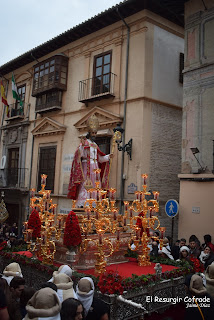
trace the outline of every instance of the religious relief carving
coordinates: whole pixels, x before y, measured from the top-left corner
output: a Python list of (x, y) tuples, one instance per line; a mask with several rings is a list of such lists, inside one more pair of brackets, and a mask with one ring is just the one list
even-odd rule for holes
[(103, 129), (109, 128), (116, 125), (117, 123), (121, 123), (122, 122), (122, 118), (118, 115), (116, 115), (108, 111), (102, 109), (98, 107), (95, 107), (89, 112), (81, 119), (76, 123), (73, 125), (80, 131), (87, 131), (87, 122), (88, 118), (94, 115), (98, 118), (101, 131)]
[(18, 137), (18, 133), (16, 129), (15, 129), (11, 131), (10, 132), (10, 143), (15, 143)]

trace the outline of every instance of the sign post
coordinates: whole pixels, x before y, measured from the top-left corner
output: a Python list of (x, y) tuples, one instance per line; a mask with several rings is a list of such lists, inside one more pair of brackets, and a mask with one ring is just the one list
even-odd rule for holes
[(179, 209), (179, 205), (177, 201), (173, 199), (171, 199), (167, 201), (165, 205), (165, 211), (168, 217), (172, 218), (171, 233), (171, 237), (173, 242), (174, 225), (174, 218), (178, 213)]

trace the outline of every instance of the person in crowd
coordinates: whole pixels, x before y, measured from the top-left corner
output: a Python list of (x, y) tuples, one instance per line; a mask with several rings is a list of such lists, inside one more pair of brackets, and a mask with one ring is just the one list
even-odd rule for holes
[(200, 254), (200, 251), (196, 244), (196, 240), (195, 236), (191, 236), (189, 240), (189, 246), (190, 250), (189, 252), (190, 258), (192, 257), (199, 258)]
[(2, 278), (0, 278), (0, 289), (2, 289), (5, 295), (6, 300), (7, 304), (10, 298), (11, 293), (10, 288), (6, 280)]
[(163, 245), (162, 250), (159, 250), (160, 255), (164, 258), (168, 258), (172, 260), (174, 260), (173, 255), (172, 257), (171, 251), (169, 245), (168, 239), (166, 238), (164, 238), (163, 241)]
[(214, 263), (211, 263), (207, 268), (205, 271), (206, 285), (207, 292), (211, 295), (214, 300)]
[(53, 282), (57, 287), (57, 294), (61, 303), (65, 300), (69, 298), (77, 298), (76, 294), (73, 288), (73, 282), (69, 276), (65, 274), (61, 273), (62, 274), (54, 275), (53, 279), (54, 278)]
[(190, 262), (189, 253), (190, 249), (186, 246), (182, 246), (180, 249), (179, 260), (184, 261)]
[(203, 250), (206, 246), (209, 246), (212, 251), (214, 252), (214, 246), (211, 241), (211, 235), (210, 234), (206, 234), (205, 236), (204, 234), (204, 243), (202, 245)]
[(212, 262), (214, 262), (214, 254), (210, 249), (210, 247), (206, 247), (205, 249), (207, 249), (208, 255), (205, 260), (204, 267), (206, 271), (206, 269)]
[(24, 278), (17, 276), (16, 276), (11, 280), (10, 285), (11, 295), (10, 299), (8, 303), (8, 311), (10, 318), (10, 320), (22, 320), (22, 316), (20, 306), (20, 297), (23, 290), (24, 290), (25, 282)]
[[(192, 319), (197, 320), (203, 320), (201, 319), (209, 320), (213, 319), (214, 305), (214, 301), (210, 295), (208, 294), (206, 289), (203, 285), (203, 282), (202, 277), (196, 274), (192, 275), (193, 274), (186, 276), (185, 280), (185, 284), (188, 295), (191, 297), (191, 302), (188, 303), (191, 304), (195, 304), (195, 307), (190, 307), (186, 306), (185, 315), (184, 320), (188, 320)], [(206, 298), (204, 297), (208, 298), (210, 307), (202, 306), (204, 305), (199, 302), (197, 302), (196, 298)]]
[(189, 244), (192, 240), (195, 241), (196, 245), (196, 248), (200, 250), (199, 251), (201, 250), (201, 245), (199, 240), (197, 236), (193, 234), (194, 235), (191, 235), (189, 239)]
[(58, 297), (56, 292), (52, 289), (47, 287), (41, 289), (36, 292), (28, 302), (26, 306), (26, 309), (27, 313), (24, 319), (27, 320), (33, 319), (42, 320), (60, 320), (60, 314), (61, 304)]
[(19, 264), (15, 262), (12, 262), (14, 263), (10, 263), (8, 266), (7, 265), (3, 271), (3, 275), (2, 278), (6, 280), (10, 286), (10, 284), (11, 280), (16, 276), (24, 277), (22, 276), (22, 272)]
[(34, 288), (30, 287), (25, 287), (22, 292), (20, 296), (20, 307), (22, 318), (24, 318), (27, 313), (26, 308), (26, 306), (28, 302), (34, 294), (37, 291)]
[(158, 250), (158, 243), (155, 241), (153, 241), (152, 244), (152, 249), (150, 253), (150, 256), (156, 256), (157, 257), (159, 255)]
[(6, 298), (3, 290), (0, 287), (0, 319), (3, 320), (10, 320), (9, 317), (7, 306)]
[(174, 245), (173, 244), (171, 252), (174, 259), (174, 260), (178, 260), (180, 255), (180, 249), (181, 247), (186, 245), (186, 239), (182, 238), (181, 239), (176, 241)]
[(41, 284), (40, 289), (48, 287), (52, 289), (57, 292), (57, 286), (53, 283), (49, 281), (46, 282)]
[(68, 275), (71, 279), (72, 275), (73, 270), (69, 267), (71, 266), (65, 265), (61, 265), (57, 271), (54, 271), (52, 277), (49, 281), (49, 282), (53, 282), (54, 278), (54, 276), (55, 276), (62, 273)]
[(69, 298), (65, 300), (64, 300), (62, 304), (61, 310), (60, 312), (61, 320), (80, 320), (84, 319), (84, 311), (82, 303), (78, 300), (73, 298)]
[(209, 246), (205, 246), (204, 249), (205, 250), (202, 250), (200, 255), (199, 257), (199, 261), (200, 259), (201, 263), (205, 264), (206, 261), (210, 254), (211, 250)]
[(95, 297), (94, 294), (94, 285), (93, 280), (89, 277), (84, 277), (79, 280), (76, 289), (77, 298), (82, 302), (84, 308), (85, 314), (85, 319), (88, 320), (109, 320), (108, 309), (105, 303), (100, 299)]
[(18, 237), (18, 227), (16, 223), (13, 223), (12, 227), (10, 229), (10, 233), (15, 235), (15, 237)]

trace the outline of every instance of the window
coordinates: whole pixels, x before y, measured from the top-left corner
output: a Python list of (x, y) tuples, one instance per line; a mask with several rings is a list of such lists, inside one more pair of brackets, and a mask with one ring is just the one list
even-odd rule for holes
[(110, 143), (111, 137), (96, 137), (95, 141), (99, 147), (102, 152), (106, 154), (109, 154), (110, 152)]
[(67, 89), (67, 73), (68, 59), (66, 56), (62, 55), (57, 55), (40, 63), (38, 64), (34, 67), (34, 73), (33, 90), (32, 95), (36, 97), (39, 93), (54, 89), (58, 89), (65, 90)]
[(54, 192), (54, 185), (55, 173), (56, 153), (56, 146), (52, 146), (48, 147), (40, 147), (39, 152), (39, 163), (38, 178), (37, 187), (39, 191), (41, 188), (41, 174), (47, 174), (46, 187), (47, 190), (52, 190), (50, 191)]
[(107, 92), (110, 92), (110, 88), (111, 70), (111, 52), (109, 52), (95, 57), (94, 62), (94, 76), (93, 91), (93, 95), (96, 95)]
[(61, 107), (62, 97), (62, 92), (60, 91), (51, 91), (37, 97), (36, 102), (36, 111), (41, 111), (42, 109), (46, 109), (54, 106), (57, 107), (57, 106)]
[(8, 150), (9, 161), (8, 164), (8, 177), (7, 182), (8, 186), (16, 186), (18, 182), (18, 176), (19, 158), (19, 148), (12, 148)]

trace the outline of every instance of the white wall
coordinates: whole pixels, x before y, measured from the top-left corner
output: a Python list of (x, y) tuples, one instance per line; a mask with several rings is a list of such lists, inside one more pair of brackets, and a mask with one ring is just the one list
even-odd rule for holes
[(180, 52), (184, 53), (184, 39), (156, 26), (154, 28), (154, 36), (153, 59), (153, 79), (152, 94), (152, 98), (169, 103), (180, 106), (182, 106), (183, 100), (183, 86), (179, 82), (179, 62)]

